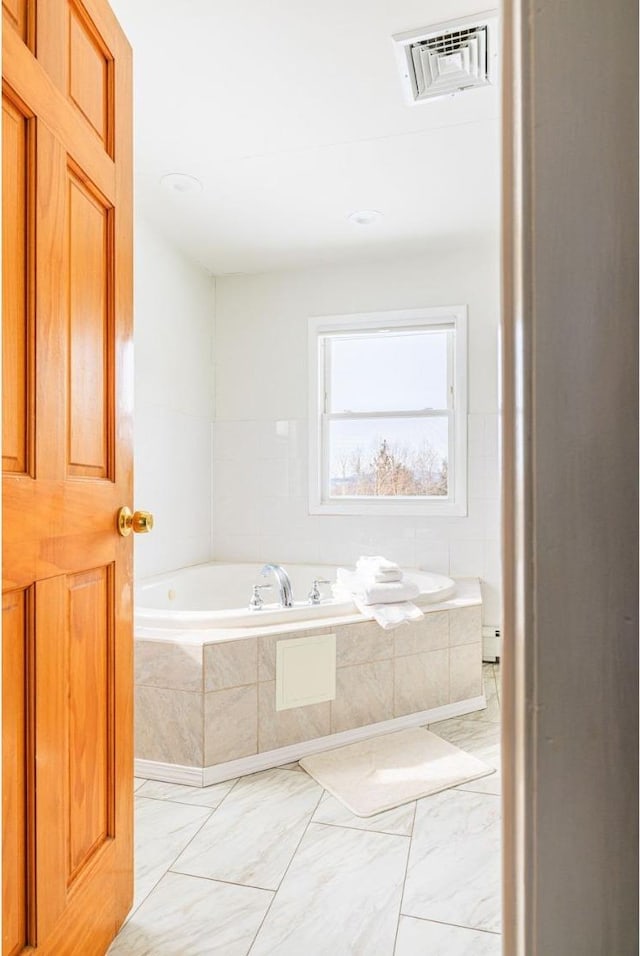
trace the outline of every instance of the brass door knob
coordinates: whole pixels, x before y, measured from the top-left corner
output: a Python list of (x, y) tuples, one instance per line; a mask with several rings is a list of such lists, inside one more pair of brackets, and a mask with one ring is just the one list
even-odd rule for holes
[(131, 532), (138, 533), (148, 533), (153, 529), (154, 521), (152, 513), (144, 511), (136, 511), (132, 513), (130, 509), (125, 506), (120, 509), (118, 513), (117, 524), (119, 533), (123, 536), (129, 536)]

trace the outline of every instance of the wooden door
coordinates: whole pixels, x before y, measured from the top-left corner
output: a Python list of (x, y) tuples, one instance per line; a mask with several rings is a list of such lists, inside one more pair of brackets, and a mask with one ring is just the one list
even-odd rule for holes
[(117, 510), (132, 499), (132, 310), (131, 51), (105, 0), (3, 0), (3, 839), (3, 956), (27, 952), (81, 956), (104, 953), (132, 903), (132, 545), (116, 531)]

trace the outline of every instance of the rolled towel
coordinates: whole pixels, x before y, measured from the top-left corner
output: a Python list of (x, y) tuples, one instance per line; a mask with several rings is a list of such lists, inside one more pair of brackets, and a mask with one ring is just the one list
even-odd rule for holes
[(398, 581), (402, 580), (403, 574), (399, 566), (394, 562), (388, 560), (381, 556), (361, 556), (356, 563), (356, 571), (364, 577), (379, 583)]
[(412, 600), (420, 595), (420, 589), (415, 581), (405, 579), (401, 581), (384, 583), (369, 583), (358, 574), (339, 567), (337, 574), (338, 586), (360, 600), (364, 605), (389, 604)]

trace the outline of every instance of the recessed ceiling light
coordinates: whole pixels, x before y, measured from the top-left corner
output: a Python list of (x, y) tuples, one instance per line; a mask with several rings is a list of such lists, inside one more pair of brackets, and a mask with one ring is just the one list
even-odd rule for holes
[(348, 220), (358, 225), (365, 226), (371, 225), (382, 218), (383, 214), (376, 210), (365, 209), (367, 210), (358, 210), (348, 215)]
[(171, 173), (162, 177), (160, 181), (162, 186), (166, 189), (170, 191), (182, 194), (201, 192), (203, 188), (201, 181), (194, 177), (187, 174), (179, 173)]

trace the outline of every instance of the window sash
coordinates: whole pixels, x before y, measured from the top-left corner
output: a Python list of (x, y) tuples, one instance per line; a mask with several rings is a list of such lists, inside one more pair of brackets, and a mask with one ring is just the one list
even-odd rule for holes
[(401, 416), (416, 417), (423, 413), (431, 412), (437, 414), (447, 411), (455, 410), (455, 389), (454, 385), (456, 333), (455, 326), (450, 323), (443, 323), (435, 325), (398, 327), (392, 326), (388, 334), (394, 334), (398, 331), (405, 331), (411, 334), (422, 332), (426, 334), (436, 331), (447, 333), (447, 409), (425, 407), (412, 413), (405, 410), (394, 410), (363, 412), (348, 411), (341, 413), (330, 413), (331, 401), (332, 367), (332, 340), (347, 337), (353, 339), (366, 340), (386, 335), (386, 330), (373, 328), (369, 330), (321, 333), (319, 337), (321, 349), (320, 354), (323, 376), (323, 390), (322, 413), (337, 416), (353, 417), (369, 415), (371, 417)]
[[(467, 306), (459, 305), (343, 315), (314, 316), (309, 319), (309, 366), (310, 370), (309, 411), (310, 436), (309, 449), (309, 514), (365, 516), (363, 515), (462, 516), (467, 515), (467, 366)], [(448, 496), (329, 496), (330, 488), (329, 475), (331, 459), (326, 431), (341, 416), (345, 419), (359, 420), (364, 427), (367, 418), (402, 419), (410, 416), (415, 418), (448, 416)], [(379, 333), (402, 331), (446, 331), (449, 345), (447, 352), (447, 408), (405, 409), (389, 409), (330, 413), (328, 404), (330, 384), (328, 376), (331, 348), (327, 343), (340, 337), (367, 338)]]
[[(373, 413), (342, 414), (328, 413), (322, 414), (320, 426), (322, 466), (321, 485), (321, 501), (326, 502), (382, 502), (387, 503), (395, 501), (410, 502), (428, 501), (433, 502), (452, 502), (455, 497), (455, 410), (449, 410), (418, 412), (386, 413), (382, 415)], [(447, 464), (448, 468), (447, 495), (431, 496), (427, 495), (393, 496), (375, 495), (331, 495), (331, 447), (329, 438), (331, 421), (340, 420), (352, 421), (382, 418), (391, 420), (407, 418), (448, 418), (447, 439)]]
[[(455, 391), (453, 382), (455, 355), (455, 328), (449, 323), (430, 325), (423, 328), (409, 327), (405, 329), (393, 327), (393, 334), (397, 331), (418, 332), (447, 331), (447, 382), (446, 389), (448, 406), (444, 408), (427, 408), (404, 410), (330, 412), (332, 375), (331, 362), (331, 341), (338, 336), (364, 340), (385, 335), (385, 331), (375, 329), (353, 332), (347, 331), (321, 335), (321, 357), (323, 368), (323, 399), (320, 417), (321, 501), (333, 503), (337, 501), (354, 502), (360, 501), (374, 504), (378, 502), (450, 502), (454, 500), (455, 478)], [(330, 425), (331, 421), (356, 421), (380, 419), (396, 420), (417, 418), (444, 418), (448, 420), (447, 434), (448, 494), (440, 496), (419, 495), (405, 496), (335, 495), (331, 494), (331, 458)]]

